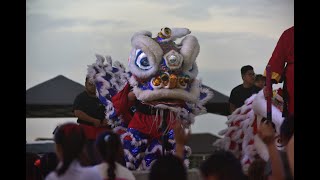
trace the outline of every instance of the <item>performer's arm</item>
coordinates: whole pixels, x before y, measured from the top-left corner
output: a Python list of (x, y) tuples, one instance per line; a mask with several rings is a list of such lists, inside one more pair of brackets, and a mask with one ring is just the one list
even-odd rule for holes
[(136, 96), (135, 95), (131, 90), (128, 94), (128, 100), (134, 102), (136, 100)]
[[(268, 64), (271, 65), (271, 70), (272, 74), (271, 75), (271, 79), (273, 79), (277, 81), (275, 82), (279, 82), (285, 66), (285, 63), (287, 51), (286, 42), (287, 37), (286, 33), (288, 31), (283, 32), (277, 43), (277, 44), (274, 50), (270, 59), (269, 60)], [(264, 71), (264, 76), (266, 76), (266, 71)]]
[(261, 122), (258, 133), (259, 136), (267, 146), (270, 157), (272, 173), (269, 177), (269, 179), (276, 180), (280, 180), (285, 179), (285, 177), (283, 165), (280, 155), (275, 145), (275, 131), (273, 127), (271, 122), (266, 121), (262, 123)]
[(88, 115), (84, 112), (80, 110), (74, 110), (74, 115), (80, 119), (88, 122), (93, 124), (96, 127), (100, 127), (101, 125), (101, 120), (94, 118)]
[(185, 145), (190, 136), (190, 135), (191, 132), (189, 130), (187, 134), (182, 126), (181, 122), (177, 120), (175, 125), (174, 128), (174, 136), (176, 143), (175, 149), (176, 151), (176, 156), (177, 156), (183, 160), (184, 160), (184, 153)]
[(119, 92), (111, 98), (111, 100), (118, 116), (122, 116), (124, 122), (128, 124), (132, 118), (131, 112), (130, 109), (135, 103), (135, 100), (136, 98), (134, 94), (131, 90), (133, 88), (131, 88), (129, 83), (127, 83), (125, 87)]

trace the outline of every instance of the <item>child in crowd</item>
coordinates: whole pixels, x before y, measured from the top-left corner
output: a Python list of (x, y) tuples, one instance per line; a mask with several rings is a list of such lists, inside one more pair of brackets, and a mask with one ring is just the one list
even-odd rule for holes
[(135, 180), (135, 178), (131, 171), (121, 164), (125, 163), (124, 162), (124, 153), (121, 141), (119, 135), (116, 134), (111, 131), (105, 131), (99, 135), (96, 141), (96, 146), (98, 151), (100, 155), (103, 160), (103, 162), (93, 167), (103, 178), (105, 180)]
[(69, 180), (73, 179), (82, 180), (102, 180), (99, 174), (88, 167), (83, 167), (80, 163), (81, 156), (85, 152), (84, 149), (86, 141), (84, 131), (78, 124), (74, 123), (65, 123), (58, 127), (54, 133), (54, 137), (56, 152), (57, 156), (59, 160), (59, 163), (56, 169), (49, 174), (46, 178), (46, 180)]

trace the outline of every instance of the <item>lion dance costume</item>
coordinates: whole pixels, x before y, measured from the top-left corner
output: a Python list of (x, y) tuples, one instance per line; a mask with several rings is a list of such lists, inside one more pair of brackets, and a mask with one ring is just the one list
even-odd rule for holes
[[(204, 105), (213, 95), (212, 92), (202, 86), (200, 80), (196, 79), (198, 72), (196, 61), (200, 48), (197, 38), (188, 34), (192, 33), (186, 28), (169, 28), (165, 27), (158, 33), (156, 37), (152, 37), (152, 33), (148, 31), (137, 32), (132, 36), (131, 41), (132, 49), (128, 61), (128, 73), (120, 62), (113, 62), (110, 56), (104, 57), (100, 55), (96, 55), (97, 59), (96, 62), (88, 66), (88, 76), (90, 80), (95, 82), (97, 90), (97, 95), (100, 100), (105, 106), (106, 119), (113, 128), (113, 130), (119, 134), (123, 143), (125, 155), (126, 165), (130, 170), (144, 170), (149, 169), (154, 161), (163, 154), (175, 153), (175, 143), (173, 129), (173, 125), (177, 120), (181, 121), (187, 130), (194, 121), (194, 117), (206, 112)], [(188, 166), (188, 158), (191, 153), (191, 148), (185, 145), (185, 158), (184, 163)], [(130, 93), (135, 95), (135, 100), (128, 99)], [(183, 38), (180, 43), (174, 43), (177, 38)]]
[[(232, 114), (228, 116), (228, 121), (225, 123), (229, 126), (227, 128), (219, 132), (219, 136), (220, 135), (224, 137), (215, 142), (215, 145), (229, 151), (233, 152), (236, 157), (240, 159), (244, 172), (248, 172), (247, 171), (250, 165), (256, 158), (261, 158), (267, 162), (269, 158), (269, 154), (266, 146), (263, 142), (258, 135), (258, 128), (260, 124), (267, 116), (267, 104), (262, 89), (258, 94), (254, 94), (245, 101), (244, 105), (236, 109)], [(273, 91), (272, 103), (272, 122), (274, 125), (276, 132), (276, 140), (275, 142), (278, 149), (279, 150), (283, 149), (279, 137), (280, 127), (284, 119), (282, 116), (283, 106), (282, 89), (278, 89)]]

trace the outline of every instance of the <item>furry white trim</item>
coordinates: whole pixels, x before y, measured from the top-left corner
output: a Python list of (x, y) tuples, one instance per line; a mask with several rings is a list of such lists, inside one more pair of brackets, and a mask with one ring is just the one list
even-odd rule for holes
[(106, 64), (111, 65), (112, 65), (112, 57), (109, 55), (107, 55), (105, 56)]
[(121, 62), (117, 61), (116, 60), (113, 64), (113, 66), (119, 69), (119, 72), (123, 72), (122, 73), (126, 71), (125, 67)]
[(265, 144), (258, 135), (255, 135), (254, 138), (254, 145), (256, 149), (256, 150), (259, 155), (263, 160), (268, 161), (269, 159), (269, 155), (267, 147)]
[(188, 114), (188, 118), (185, 118), (191, 121), (189, 122), (193, 123), (195, 120), (195, 116), (196, 116), (207, 113), (207, 112), (206, 108), (202, 106), (203, 107), (198, 107), (190, 109), (193, 110), (191, 111), (193, 112)]
[[(127, 131), (127, 128), (126, 128), (122, 126), (118, 126), (114, 128), (111, 130), (115, 133), (118, 133), (119, 130)], [(121, 141), (122, 140), (121, 137), (122, 133), (120, 136)], [(124, 133), (123, 132), (123, 134), (124, 134)]]
[(168, 141), (172, 146), (175, 142), (175, 140), (173, 139), (168, 139)]
[[(233, 115), (229, 115), (227, 118), (228, 120), (224, 123), (227, 124), (229, 127), (231, 124), (232, 123), (236, 123), (238, 121), (243, 121), (245, 119), (245, 115), (237, 114), (231, 114)], [(239, 111), (240, 113), (240, 110)]]
[(156, 159), (155, 159), (149, 164), (151, 165), (147, 166), (145, 160), (141, 160), (143, 161), (141, 162), (142, 166), (140, 164), (139, 168), (142, 168), (138, 170), (150, 170), (152, 166), (156, 161)]
[(111, 86), (109, 82), (105, 80), (102, 76), (96, 76), (96, 77), (95, 81), (98, 82), (102, 82), (102, 85), (100, 89), (99, 90), (100, 94), (105, 97), (109, 92), (108, 89), (112, 87)]
[(232, 126), (230, 127), (229, 127), (225, 135), (226, 136), (230, 137), (231, 132), (234, 132), (240, 128), (233, 126)]
[(124, 154), (127, 155), (128, 160), (131, 162), (137, 161), (136, 160), (136, 158), (132, 155), (130, 151), (126, 149), (124, 149)]
[[(192, 79), (193, 79), (197, 77), (199, 70), (198, 72), (198, 67), (196, 62), (194, 62), (190, 68), (190, 69), (187, 70), (184, 69), (183, 73), (189, 76), (191, 80)], [(191, 69), (192, 68), (192, 71)]]
[(174, 107), (163, 104), (158, 104), (154, 106), (155, 108), (160, 109), (168, 109), (172, 112), (173, 112), (177, 113), (181, 111), (182, 108), (178, 107)]
[(132, 42), (133, 37), (140, 35), (149, 36), (147, 37), (152, 37), (152, 33), (149, 31), (144, 30), (134, 33), (131, 39)]
[(183, 161), (186, 168), (189, 168), (190, 163), (189, 159), (184, 159), (184, 161)]
[[(89, 78), (95, 82), (102, 82), (102, 86), (99, 90), (102, 96), (106, 96), (109, 92), (108, 89), (115, 87), (117, 91), (121, 91), (128, 81), (128, 78), (129, 74), (125, 72), (125, 68), (124, 67), (120, 62), (116, 61), (114, 62), (114, 66), (112, 66), (112, 60), (111, 56), (106, 56), (106, 60), (102, 55), (96, 54), (96, 59), (97, 57), (96, 63), (93, 63), (90, 67), (89, 65), (87, 71), (88, 71), (87, 75)], [(108, 73), (111, 77), (111, 79), (107, 81), (103, 77)], [(119, 72), (112, 72), (113, 68), (113, 67), (117, 68)], [(103, 62), (106, 61), (106, 63)], [(95, 71), (97, 70), (98, 72)]]
[(126, 162), (126, 167), (129, 169), (136, 169), (133, 163), (129, 162)]
[(222, 136), (226, 134), (228, 130), (228, 128), (221, 130), (218, 132), (218, 135)]
[(231, 115), (227, 116), (228, 119), (230, 119), (237, 116), (239, 113), (240, 115), (241, 108), (237, 108)]
[(241, 107), (240, 106), (241, 109), (240, 114), (248, 115), (249, 111), (253, 110), (252, 109), (252, 105), (251, 104), (247, 105), (246, 104), (244, 105)]
[[(263, 90), (261, 90), (257, 95), (252, 104), (253, 112), (254, 110), (255, 114), (262, 116), (266, 118), (267, 116), (267, 108), (266, 103), (267, 103), (264, 97)], [(272, 121), (275, 125), (277, 133), (281, 132), (280, 131), (280, 127), (284, 119), (282, 116), (282, 112), (279, 111), (279, 109), (272, 105)]]
[(244, 104), (247, 104), (248, 106), (248, 104), (253, 102), (257, 94), (255, 94), (251, 95), (248, 99), (246, 99)]
[(112, 71), (112, 60), (111, 56), (107, 55), (109, 56), (106, 56), (105, 60), (106, 58), (106, 62), (103, 66), (105, 71)]
[[(136, 96), (138, 100), (145, 101), (151, 101), (160, 99), (165, 98), (169, 98), (178, 99), (195, 103), (199, 100), (200, 90), (199, 85), (199, 81), (195, 79), (191, 86), (191, 88), (190, 92), (180, 89), (159, 89), (154, 91), (150, 90), (142, 90), (138, 87), (134, 86), (133, 91)], [(131, 77), (129, 81), (132, 87), (135, 83), (134, 77)]]
[(158, 151), (162, 152), (162, 146), (158, 144), (154, 146), (151, 150), (152, 151), (147, 150), (150, 148), (147, 148), (145, 153), (146, 155), (156, 153)]
[(253, 159), (255, 154), (256, 154), (256, 150), (254, 145), (247, 145), (243, 151), (251, 158)]
[(200, 87), (200, 92), (203, 93), (207, 94), (207, 95), (203, 100), (202, 98), (199, 102), (199, 104), (203, 105), (208, 102), (208, 101), (214, 97), (214, 96), (213, 92), (208, 89), (209, 88)]
[(169, 39), (173, 41), (174, 41), (178, 38), (181, 38), (191, 33), (191, 31), (187, 28), (171, 28), (171, 37)]
[(250, 118), (247, 118), (240, 123), (240, 127), (246, 132), (248, 132), (247, 129), (250, 128), (249, 122), (250, 124)]
[(97, 59), (96, 60), (96, 64), (100, 66), (103, 66), (105, 60), (103, 56), (99, 54), (95, 54), (95, 55)]
[(237, 131), (233, 134), (233, 138), (232, 139), (236, 141), (240, 140), (240, 137), (243, 132), (241, 129)]
[(131, 132), (127, 132), (121, 135), (121, 137), (122, 139), (126, 137), (124, 136), (130, 136), (131, 140), (132, 138), (131, 142), (131, 146), (132, 145), (136, 147), (138, 147), (141, 146), (143, 144), (147, 144), (148, 140), (146, 139), (138, 140), (140, 141), (136, 140), (136, 139)]
[(198, 55), (200, 51), (200, 46), (196, 37), (191, 35), (187, 35), (181, 42), (182, 46), (180, 52), (184, 58), (183, 72), (184, 71), (188, 71), (190, 70)]
[(192, 151), (190, 147), (185, 145), (184, 147), (187, 152), (186, 157), (190, 157), (192, 153)]
[(107, 119), (109, 119), (110, 115), (114, 114), (115, 111), (113, 105), (111, 101), (107, 100), (105, 100), (109, 103), (107, 104), (109, 105), (105, 106), (106, 112), (105, 110), (106, 118)]
[[(131, 40), (132, 48), (133, 46), (134, 51), (131, 51), (131, 54), (129, 63), (129, 67), (132, 73), (138, 77), (141, 78), (147, 78), (155, 74), (158, 70), (158, 66), (160, 63), (162, 59), (163, 51), (157, 42), (156, 42), (151, 38), (147, 36), (143, 35), (134, 35)], [(136, 59), (135, 50), (140, 49), (147, 55), (149, 63), (152, 68), (148, 70), (141, 70), (135, 63), (135, 57)]]
[(93, 65), (88, 65), (87, 68), (87, 76), (89, 79), (93, 79), (96, 73), (96, 72), (93, 67)]

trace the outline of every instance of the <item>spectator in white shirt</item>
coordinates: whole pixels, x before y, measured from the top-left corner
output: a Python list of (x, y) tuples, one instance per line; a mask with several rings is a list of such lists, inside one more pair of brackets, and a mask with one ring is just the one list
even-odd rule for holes
[(99, 172), (103, 179), (112, 180), (135, 180), (135, 178), (132, 172), (124, 166), (122, 165), (125, 161), (124, 160), (124, 153), (121, 140), (120, 139), (119, 135), (116, 134), (111, 131), (108, 130), (100, 134), (96, 140), (96, 145), (97, 149), (100, 154), (100, 155), (103, 160), (103, 162), (93, 167), (97, 172)]
[(54, 133), (54, 137), (56, 152), (57, 156), (59, 160), (59, 163), (56, 169), (49, 174), (45, 179), (48, 180), (70, 180), (74, 179), (81, 180), (103, 180), (99, 174), (88, 167), (84, 167), (80, 164), (80, 160), (83, 153), (84, 153), (84, 149), (86, 141), (85, 135), (83, 130), (78, 124), (74, 123), (65, 123), (56, 129)]

